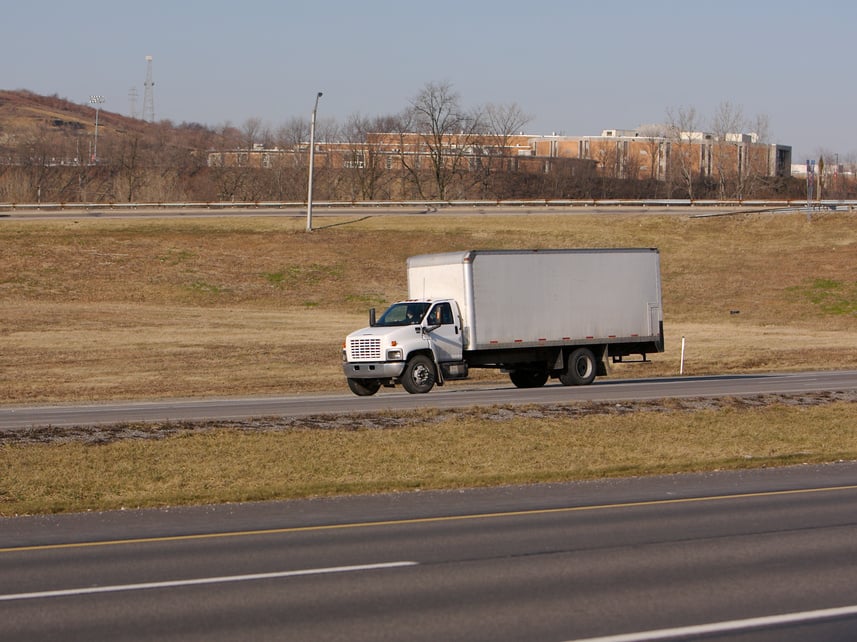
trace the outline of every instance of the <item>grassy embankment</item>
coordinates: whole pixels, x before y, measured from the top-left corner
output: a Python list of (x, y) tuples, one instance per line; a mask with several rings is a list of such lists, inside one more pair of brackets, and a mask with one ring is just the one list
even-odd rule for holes
[[(305, 235), (301, 220), (270, 218), (39, 221), (2, 223), (0, 404), (213, 395), (276, 394), (314, 390), (346, 390), (339, 366), (339, 345), (346, 332), (365, 323), (367, 307), (379, 307), (405, 294), (404, 259), (411, 254), (469, 248), (655, 246), (661, 249), (667, 350), (650, 364), (618, 366), (613, 377), (678, 374), (680, 337), (687, 337), (686, 374), (857, 367), (857, 215), (839, 213), (816, 216), (810, 224), (802, 214), (691, 219), (683, 216), (411, 216), (322, 221), (326, 227)], [(125, 439), (108, 444), (4, 442), (0, 447), (0, 514), (301, 496), (316, 494), (533, 481), (852, 458), (857, 455), (855, 403), (839, 402), (810, 407), (769, 406), (692, 409), (666, 404), (666, 412), (625, 414), (609, 411), (551, 416), (413, 413), (402, 416), (399, 426), (371, 430), (372, 420), (326, 430), (260, 428), (252, 432), (227, 427), (151, 440)], [(479, 378), (506, 381), (489, 372)]]

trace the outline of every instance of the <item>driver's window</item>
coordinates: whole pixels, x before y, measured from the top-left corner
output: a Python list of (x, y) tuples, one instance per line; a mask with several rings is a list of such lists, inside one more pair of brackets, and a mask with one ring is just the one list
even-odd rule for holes
[(448, 303), (442, 303), (435, 306), (429, 314), (428, 323), (431, 325), (451, 325), (453, 322), (453, 317), (450, 304)]

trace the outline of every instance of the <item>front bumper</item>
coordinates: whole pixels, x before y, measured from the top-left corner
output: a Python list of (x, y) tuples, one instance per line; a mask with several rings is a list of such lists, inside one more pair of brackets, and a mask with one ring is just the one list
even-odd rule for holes
[(405, 369), (405, 362), (348, 362), (343, 364), (343, 370), (346, 378), (365, 379), (390, 379), (399, 377)]

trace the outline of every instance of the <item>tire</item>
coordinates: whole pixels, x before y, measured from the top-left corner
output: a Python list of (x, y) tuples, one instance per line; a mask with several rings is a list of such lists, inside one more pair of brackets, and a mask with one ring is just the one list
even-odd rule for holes
[(371, 396), (378, 392), (381, 386), (381, 382), (376, 379), (364, 379), (348, 378), (347, 381), (349, 387), (353, 393), (359, 396)]
[(594, 380), (597, 373), (597, 365), (593, 352), (587, 348), (578, 348), (572, 352), (568, 359), (566, 372), (562, 373), (559, 378), (562, 384), (567, 386), (574, 385), (590, 385)]
[(428, 392), (434, 387), (437, 377), (434, 364), (430, 358), (424, 355), (417, 355), (408, 362), (400, 379), (402, 385), (407, 392), (413, 394), (423, 394)]
[(510, 379), (515, 386), (519, 388), (535, 388), (543, 386), (548, 381), (548, 375), (546, 371), (542, 370), (526, 370), (514, 370), (509, 372)]

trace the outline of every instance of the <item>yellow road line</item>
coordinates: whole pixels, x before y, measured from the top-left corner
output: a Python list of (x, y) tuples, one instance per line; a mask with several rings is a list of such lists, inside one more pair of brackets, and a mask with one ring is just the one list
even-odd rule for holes
[(640, 501), (619, 503), (511, 511), (492, 513), (485, 513), (348, 523), (209, 533), (67, 543), (0, 548), (0, 553), (52, 550), (95, 547), (199, 540), (340, 530), (362, 528), (406, 525), (528, 516), (666, 505), (807, 494), (857, 490), (857, 484), (841, 486), (747, 493), (724, 495)]

